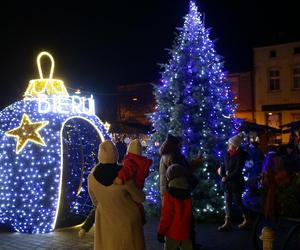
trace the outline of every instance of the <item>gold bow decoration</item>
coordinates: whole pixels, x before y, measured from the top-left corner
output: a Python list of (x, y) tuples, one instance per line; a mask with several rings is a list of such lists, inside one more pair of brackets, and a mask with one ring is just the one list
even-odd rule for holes
[[(63, 81), (58, 79), (52, 79), (54, 71), (55, 63), (53, 58), (51, 54), (45, 51), (44, 51), (40, 53), (39, 54), (37, 58), (37, 64), (40, 77), (40, 79), (34, 79), (29, 81), (29, 84), (25, 92), (24, 96), (27, 97), (37, 97), (42, 94), (45, 95), (50, 95), (48, 96), (56, 95), (69, 96), (69, 95)], [(47, 56), (51, 61), (51, 66), (50, 73), (48, 78), (44, 78), (43, 76), (43, 72), (41, 66), (41, 59), (43, 56)]]

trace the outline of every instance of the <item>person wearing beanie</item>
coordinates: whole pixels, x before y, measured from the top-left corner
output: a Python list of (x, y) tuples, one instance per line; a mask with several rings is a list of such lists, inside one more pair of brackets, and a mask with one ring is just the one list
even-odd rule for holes
[[(100, 167), (96, 168), (94, 173), (97, 179), (97, 180), (101, 181), (107, 185), (111, 184), (111, 176), (115, 176), (118, 172), (120, 170), (120, 166), (119, 166), (115, 164), (118, 160), (118, 152), (114, 144), (110, 141), (104, 141), (104, 142), (100, 144), (98, 151), (98, 155), (99, 167), (100, 165), (101, 163), (101, 169)], [(95, 208), (90, 211), (90, 212), (80, 230), (78, 234), (80, 238), (84, 238), (87, 232), (89, 232), (95, 221)]]
[(232, 137), (228, 140), (228, 145), (231, 145), (235, 147), (236, 149), (239, 148), (243, 140), (243, 134), (241, 133), (238, 134)]
[(184, 155), (181, 152), (181, 138), (177, 136), (171, 135), (173, 134), (168, 134), (166, 139), (163, 143), (159, 150), (159, 153), (161, 157), (160, 162), (159, 168), (160, 180), (160, 190), (161, 200), (163, 200), (163, 196), (167, 189), (167, 185), (166, 172), (169, 166), (176, 163), (182, 165), (186, 170), (189, 183), (194, 189), (198, 183), (196, 179), (194, 178), (193, 174), (196, 169), (202, 164), (202, 157), (197, 157), (199, 158), (194, 159), (190, 162), (188, 162)]
[(240, 229), (248, 229), (251, 225), (249, 215), (244, 206), (242, 200), (242, 194), (245, 187), (245, 183), (244, 178), (242, 172), (245, 162), (247, 158), (247, 153), (242, 149), (241, 144), (243, 140), (242, 134), (239, 134), (232, 137), (228, 140), (228, 149), (227, 153), (225, 157), (224, 163), (221, 167), (221, 186), (224, 191), (225, 205), (225, 223), (217, 229), (220, 231), (224, 231), (231, 230), (232, 226), (231, 221), (231, 210), (233, 199), (243, 213), (244, 220), (239, 226)]
[[(172, 135), (173, 134), (168, 134), (165, 140), (159, 149), (159, 153), (161, 157), (160, 162), (159, 169), (160, 185), (160, 189), (161, 201), (163, 202), (164, 198), (163, 198), (168, 188), (168, 181), (166, 175), (168, 169), (172, 164), (177, 164), (181, 165), (184, 169), (185, 173), (187, 179), (191, 190), (192, 190), (196, 187), (198, 183), (198, 179), (194, 175), (195, 170), (199, 168), (202, 164), (202, 157), (200, 156), (193, 160), (189, 162), (181, 152), (181, 144), (182, 140), (180, 137)], [(201, 249), (202, 247), (201, 245), (196, 243), (196, 238), (195, 229), (193, 226), (191, 236), (194, 249)], [(191, 224), (194, 225), (194, 223)]]
[(157, 237), (158, 241), (165, 244), (165, 250), (181, 249), (182, 250), (190, 250), (194, 249), (191, 238), (192, 205), (192, 201), (188, 181), (185, 175), (185, 171), (184, 167), (178, 164), (173, 164), (167, 170), (166, 174), (168, 181), (168, 188), (163, 198), (163, 205), (162, 205), (160, 221), (157, 232)]
[[(137, 139), (133, 139), (128, 146), (127, 153), (124, 158), (121, 170), (119, 171), (117, 176), (113, 183), (121, 185), (128, 180), (133, 179), (138, 188), (143, 189), (145, 180), (149, 173), (149, 169), (153, 161), (143, 156), (142, 155), (142, 147), (141, 142)], [(141, 213), (143, 222), (144, 223), (146, 222), (144, 209), (143, 204), (137, 204)]]
[(116, 147), (113, 143), (112, 141), (108, 141), (108, 140), (101, 143), (98, 150), (98, 155), (99, 163), (106, 164), (113, 164), (117, 162), (119, 157), (118, 152)]
[(139, 139), (135, 139), (131, 141), (128, 146), (127, 153), (132, 153), (137, 155), (141, 155), (142, 153), (142, 145)]
[(123, 185), (116, 185), (113, 183), (118, 174), (120, 167), (117, 163), (118, 159), (118, 154), (115, 145), (110, 141), (105, 141), (100, 144), (98, 156), (99, 160), (99, 164), (94, 167), (88, 177), (88, 192), (93, 203), (96, 208), (95, 213), (94, 249), (98, 250), (102, 249), (117, 250), (122, 249), (145, 250), (145, 245), (142, 221), (139, 211), (136, 206), (136, 203), (142, 203), (145, 198), (144, 193), (135, 184), (133, 180), (126, 181)]

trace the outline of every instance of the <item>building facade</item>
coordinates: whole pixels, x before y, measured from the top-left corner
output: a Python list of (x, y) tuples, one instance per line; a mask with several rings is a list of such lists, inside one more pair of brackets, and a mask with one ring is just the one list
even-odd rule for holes
[[(254, 82), (255, 110), (255, 119), (257, 123), (273, 127), (278, 128), (282, 125), (293, 121), (300, 120), (300, 42), (296, 42), (290, 43), (264, 47), (254, 48), (254, 72), (255, 78)], [(288, 141), (288, 134), (287, 134), (278, 139), (285, 143)]]
[(145, 125), (149, 125), (150, 123), (149, 118), (148, 120), (147, 114), (153, 112), (155, 107), (155, 100), (153, 92), (153, 85), (150, 83), (139, 83), (141, 84), (119, 85), (117, 88), (119, 94), (118, 98), (117, 113), (117, 121), (122, 122), (135, 123)]
[(230, 82), (232, 93), (233, 91), (235, 103), (237, 104), (237, 108), (236, 117), (239, 118), (244, 119), (244, 120), (253, 122), (255, 120), (254, 99), (254, 91), (253, 86), (254, 88), (253, 77), (253, 73), (249, 71), (249, 72), (236, 73), (232, 73), (228, 74), (227, 79)]
[[(140, 84), (120, 85), (117, 87), (119, 95), (118, 96), (117, 121), (133, 123), (137, 123), (145, 125), (149, 125), (150, 123), (149, 119), (147, 118), (147, 114), (153, 112), (156, 104), (153, 92), (154, 91), (152, 83), (142, 83)], [(235, 73), (231, 73), (227, 75), (227, 79), (230, 83), (233, 93), (235, 101), (237, 105), (237, 110), (236, 117), (250, 121), (254, 121), (255, 117), (253, 90), (253, 74), (249, 71), (250, 72)]]

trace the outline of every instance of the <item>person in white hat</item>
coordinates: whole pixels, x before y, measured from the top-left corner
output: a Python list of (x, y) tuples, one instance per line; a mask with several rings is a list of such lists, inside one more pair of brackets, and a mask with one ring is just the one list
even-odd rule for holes
[(243, 140), (243, 134), (240, 133), (232, 137), (228, 140), (228, 150), (225, 158), (224, 165), (221, 166), (220, 174), (222, 179), (221, 182), (221, 186), (224, 191), (225, 203), (225, 222), (222, 226), (218, 227), (218, 231), (227, 231), (232, 229), (231, 216), (231, 210), (233, 199), (243, 213), (244, 220), (239, 226), (240, 229), (248, 229), (251, 225), (249, 216), (247, 211), (243, 204), (242, 199), (242, 194), (245, 187), (245, 183), (242, 171), (244, 167), (247, 156), (247, 153), (242, 149), (241, 144)]
[(95, 215), (94, 249), (99, 250), (105, 249), (114, 250), (124, 249), (139, 250), (145, 250), (145, 245), (142, 220), (142, 218), (135, 204), (144, 202), (145, 197), (144, 193), (135, 184), (133, 180), (125, 182), (124, 185), (116, 185), (113, 183), (121, 167), (117, 164), (118, 158), (118, 153), (114, 144), (110, 141), (105, 141), (100, 144), (98, 153), (99, 163), (91, 172), (88, 177), (88, 189), (91, 200), (96, 208)]

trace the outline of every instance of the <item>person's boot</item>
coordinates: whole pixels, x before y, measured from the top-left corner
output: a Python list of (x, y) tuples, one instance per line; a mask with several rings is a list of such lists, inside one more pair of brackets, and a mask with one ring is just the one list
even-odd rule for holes
[(241, 229), (246, 229), (244, 230), (250, 229), (252, 224), (251, 221), (251, 220), (249, 216), (244, 214), (243, 217), (244, 218), (243, 222), (239, 225), (237, 226)]
[(225, 219), (225, 223), (221, 226), (218, 227), (218, 231), (222, 232), (224, 231), (228, 231), (232, 229), (232, 225), (230, 217), (226, 216)]

